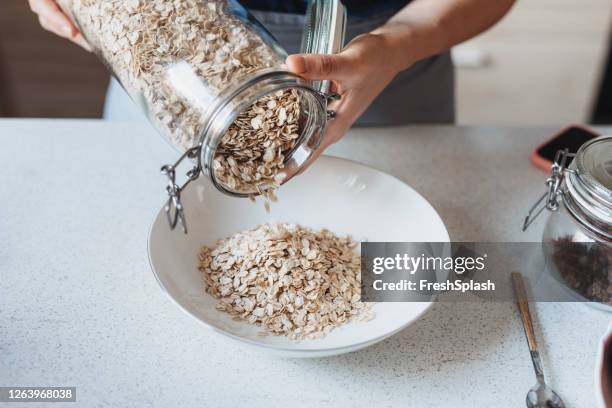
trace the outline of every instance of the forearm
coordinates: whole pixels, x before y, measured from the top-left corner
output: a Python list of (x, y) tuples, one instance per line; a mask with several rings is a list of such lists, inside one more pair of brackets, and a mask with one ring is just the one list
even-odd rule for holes
[(396, 70), (400, 71), (409, 67), (417, 61), (444, 51), (479, 34), (492, 26), (506, 14), (514, 3), (514, 0), (415, 0), (391, 18), (387, 24), (372, 32), (382, 38), (390, 50), (390, 58)]

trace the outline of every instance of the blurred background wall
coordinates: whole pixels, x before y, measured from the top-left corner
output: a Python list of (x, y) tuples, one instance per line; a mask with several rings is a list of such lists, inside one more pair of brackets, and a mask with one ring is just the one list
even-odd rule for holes
[(100, 117), (102, 113), (102, 106), (108, 79), (107, 71), (94, 56), (62, 39), (41, 29), (36, 16), (30, 11), (27, 0), (0, 0), (0, 116), (17, 117)]
[[(454, 49), (455, 60), (458, 65), (458, 101), (459, 119), (461, 123), (520, 124), (542, 124), (585, 123), (592, 121), (607, 65), (610, 45), (610, 28), (612, 24), (612, 0), (518, 0), (509, 15), (490, 31)], [(608, 99), (612, 93), (611, 83), (606, 88)]]
[[(519, 0), (510, 14), (494, 29), (454, 50), (458, 80), (458, 119), (460, 124), (555, 124), (601, 122), (612, 123), (612, 70), (607, 81), (605, 74), (609, 69), (610, 30), (612, 19), (612, 0)], [(19, 117), (100, 117), (108, 78), (105, 68), (91, 55), (77, 47), (42, 30), (36, 18), (30, 11), (26, 0), (0, 0), (0, 116)]]

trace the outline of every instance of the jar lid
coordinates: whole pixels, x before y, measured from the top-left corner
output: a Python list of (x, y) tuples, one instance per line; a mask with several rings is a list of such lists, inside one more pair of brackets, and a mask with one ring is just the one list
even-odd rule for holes
[(571, 212), (578, 221), (598, 236), (612, 239), (612, 136), (603, 136), (589, 141), (582, 145), (570, 167), (565, 181), (566, 191), (563, 197), (566, 208)]
[[(340, 0), (311, 0), (308, 5), (306, 15), (305, 26), (302, 37), (301, 53), (308, 54), (333, 54), (339, 52), (344, 45), (346, 26), (346, 9)], [(329, 87), (329, 81), (320, 81), (318, 86), (314, 86), (321, 92), (327, 92)]]
[(579, 176), (582, 180), (586, 187), (603, 198), (612, 201), (612, 136), (606, 136), (591, 140), (583, 145), (579, 150), (576, 156), (576, 167)]

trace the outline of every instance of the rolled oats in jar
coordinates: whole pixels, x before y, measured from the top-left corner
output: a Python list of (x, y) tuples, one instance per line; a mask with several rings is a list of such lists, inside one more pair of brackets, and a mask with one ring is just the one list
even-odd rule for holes
[[(202, 172), (209, 176), (215, 186), (225, 193), (238, 196), (258, 195), (285, 182), (298, 172), (319, 145), (328, 119), (334, 113), (327, 111), (329, 84), (309, 82), (284, 70), (285, 52), (267, 30), (234, 0), (60, 0), (61, 6), (73, 19), (96, 53), (160, 132), (187, 157), (197, 162), (196, 167), (189, 175), (189, 182)], [(303, 52), (322, 53), (337, 52), (343, 44), (345, 10), (339, 0), (310, 2)], [(180, 204), (180, 191), (184, 186), (179, 187), (171, 176), (170, 199)], [(165, 166), (167, 174), (174, 176), (175, 166)]]

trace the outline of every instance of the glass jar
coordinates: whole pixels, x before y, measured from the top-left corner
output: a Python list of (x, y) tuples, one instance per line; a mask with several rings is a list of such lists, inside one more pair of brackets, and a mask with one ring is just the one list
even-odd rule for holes
[(523, 231), (545, 209), (549, 210), (542, 240), (547, 267), (554, 277), (570, 290), (575, 300), (587, 300), (608, 310), (612, 310), (612, 136), (604, 136), (585, 142), (574, 156), (566, 150), (558, 152), (552, 167), (552, 175), (547, 181), (548, 190), (532, 208), (524, 222)]
[[(286, 182), (299, 172), (320, 145), (327, 122), (335, 113), (327, 108), (329, 102), (339, 96), (329, 92), (329, 81), (310, 82), (285, 70), (284, 64), (287, 54), (268, 31), (235, 0), (59, 0), (60, 5), (73, 19), (95, 52), (162, 135), (184, 153), (175, 164), (164, 166), (161, 171), (168, 177), (167, 193), (169, 197), (166, 209), (171, 229), (179, 222), (186, 228), (180, 194), (187, 185), (202, 174), (207, 175), (219, 190), (229, 195), (242, 197), (259, 195)], [(306, 53), (336, 53), (343, 47), (346, 11), (339, 0), (309, 2), (301, 52)], [(180, 186), (176, 180), (176, 168), (185, 159), (192, 159), (194, 164), (187, 174), (187, 180)]]

